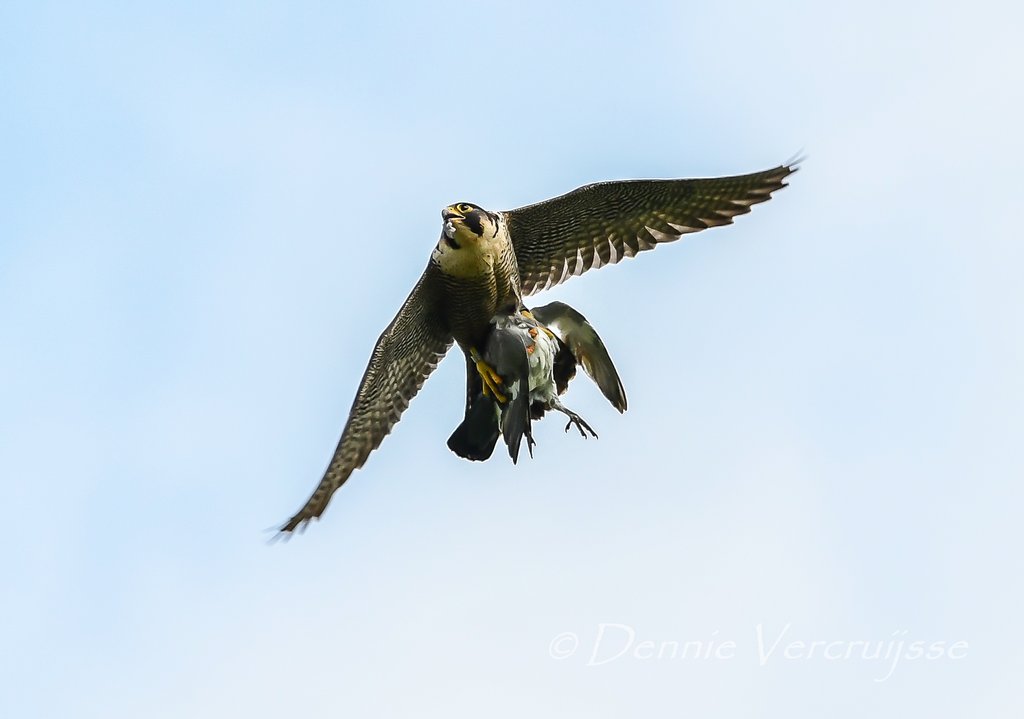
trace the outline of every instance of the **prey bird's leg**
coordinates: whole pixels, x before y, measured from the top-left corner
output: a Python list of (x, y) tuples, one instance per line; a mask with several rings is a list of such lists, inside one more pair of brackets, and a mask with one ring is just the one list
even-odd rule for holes
[(475, 348), (470, 348), (470, 356), (481, 378), (483, 385), (483, 393), (485, 397), (492, 393), (494, 397), (500, 404), (505, 404), (508, 400), (506, 396), (500, 391), (499, 386), (503, 384), (501, 376), (486, 362)]
[(569, 421), (565, 427), (566, 433), (574, 424), (586, 440), (588, 431), (595, 439), (599, 437), (597, 434), (582, 417), (567, 408), (558, 400), (554, 398), (549, 407), (558, 411), (569, 417)]

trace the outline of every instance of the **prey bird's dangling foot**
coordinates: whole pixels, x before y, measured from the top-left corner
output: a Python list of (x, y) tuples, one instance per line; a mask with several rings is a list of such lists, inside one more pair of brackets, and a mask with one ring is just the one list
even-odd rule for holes
[(587, 432), (596, 439), (599, 438), (597, 434), (582, 417), (567, 408), (556, 399), (549, 407), (558, 411), (569, 417), (569, 421), (566, 425), (564, 431), (568, 433), (569, 427), (575, 425), (585, 440), (587, 437)]
[(476, 369), (480, 376), (483, 384), (483, 391), (484, 397), (491, 393), (499, 404), (507, 404), (508, 398), (501, 391), (500, 386), (504, 383), (502, 378), (493, 367), (484, 360), (474, 347), (471, 351), (471, 357), (475, 364)]
[(527, 441), (527, 445), (529, 453), (531, 460), (534, 456), (533, 449), (536, 444), (531, 431), (527, 431), (524, 435)]

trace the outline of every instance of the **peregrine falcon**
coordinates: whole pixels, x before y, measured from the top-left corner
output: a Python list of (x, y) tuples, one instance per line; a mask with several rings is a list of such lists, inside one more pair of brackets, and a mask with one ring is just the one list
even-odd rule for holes
[(493, 392), (484, 385), (478, 373), (469, 372), (465, 418), (448, 440), (449, 449), (464, 458), (477, 461), (487, 460), (491, 455), (498, 437), (503, 436), (513, 463), (517, 462), (521, 441), (525, 435), (531, 456), (533, 447), (532, 420), (539, 419), (549, 410), (557, 410), (570, 418), (564, 430), (575, 425), (583, 437), (598, 435), (580, 416), (563, 405), (559, 399), (576, 373), (576, 366), (581, 364), (612, 404), (622, 413), (626, 408), (625, 392), (608, 352), (594, 329), (581, 314), (564, 303), (554, 302), (533, 310), (498, 315), (491, 320), (492, 328), (482, 350), (482, 358), (502, 379), (500, 392)]
[(303, 507), (280, 528), (288, 533), (322, 515), (332, 495), (380, 444), (452, 344), (457, 342), (467, 359), (467, 371), (477, 372), (487, 389), (500, 392), (500, 377), (484, 362), (479, 349), (496, 314), (513, 312), (522, 306), (522, 298), (551, 287), (588, 270), (612, 264), (693, 232), (728, 224), (785, 185), (785, 179), (797, 169), (795, 161), (762, 172), (722, 178), (612, 181), (587, 185), (558, 197), (509, 211), (491, 211), (463, 201), (442, 210), (443, 229), (426, 268), (396, 316), (377, 340), (337, 447), (321, 481)]

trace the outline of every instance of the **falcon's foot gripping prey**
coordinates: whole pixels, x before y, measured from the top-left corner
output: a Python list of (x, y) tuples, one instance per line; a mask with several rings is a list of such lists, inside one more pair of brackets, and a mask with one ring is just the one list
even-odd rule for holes
[[(303, 507), (280, 528), (290, 533), (323, 513), (331, 497), (389, 433), (428, 376), (455, 342), (469, 358), (472, 349), (482, 347), (495, 315), (516, 313), (523, 305), (522, 298), (590, 270), (613, 264), (694, 232), (728, 224), (785, 185), (785, 179), (797, 169), (792, 162), (765, 171), (739, 176), (699, 179), (613, 181), (588, 185), (551, 199), (510, 211), (490, 211), (469, 203), (459, 203), (442, 210), (443, 229), (425, 270), (396, 316), (376, 342), (337, 447), (321, 481)], [(479, 370), (473, 365), (470, 373), (479, 377)], [(553, 324), (538, 316), (544, 326)]]
[(484, 395), (493, 396), (498, 402), (503, 404), (509, 401), (502, 391), (503, 379), (500, 373), (480, 355), (474, 347), (470, 353), (470, 358), (473, 363), (482, 383), (482, 390)]

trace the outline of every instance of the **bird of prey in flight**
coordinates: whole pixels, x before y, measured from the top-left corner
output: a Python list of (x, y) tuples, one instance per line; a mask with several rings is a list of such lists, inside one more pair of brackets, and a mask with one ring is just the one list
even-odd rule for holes
[(457, 343), (466, 357), (468, 373), (476, 373), (489, 391), (501, 393), (501, 377), (482, 359), (481, 350), (495, 314), (517, 312), (523, 305), (523, 298), (590, 270), (615, 263), (691, 233), (731, 223), (734, 217), (769, 199), (798, 167), (793, 161), (762, 172), (720, 178), (612, 181), (587, 185), (555, 198), (509, 211), (491, 211), (463, 201), (442, 210), (443, 230), (423, 273), (395, 317), (376, 342), (337, 447), (323, 477), (303, 507), (279, 529), (288, 533), (321, 516), (333, 494), (380, 444), (452, 344)]

